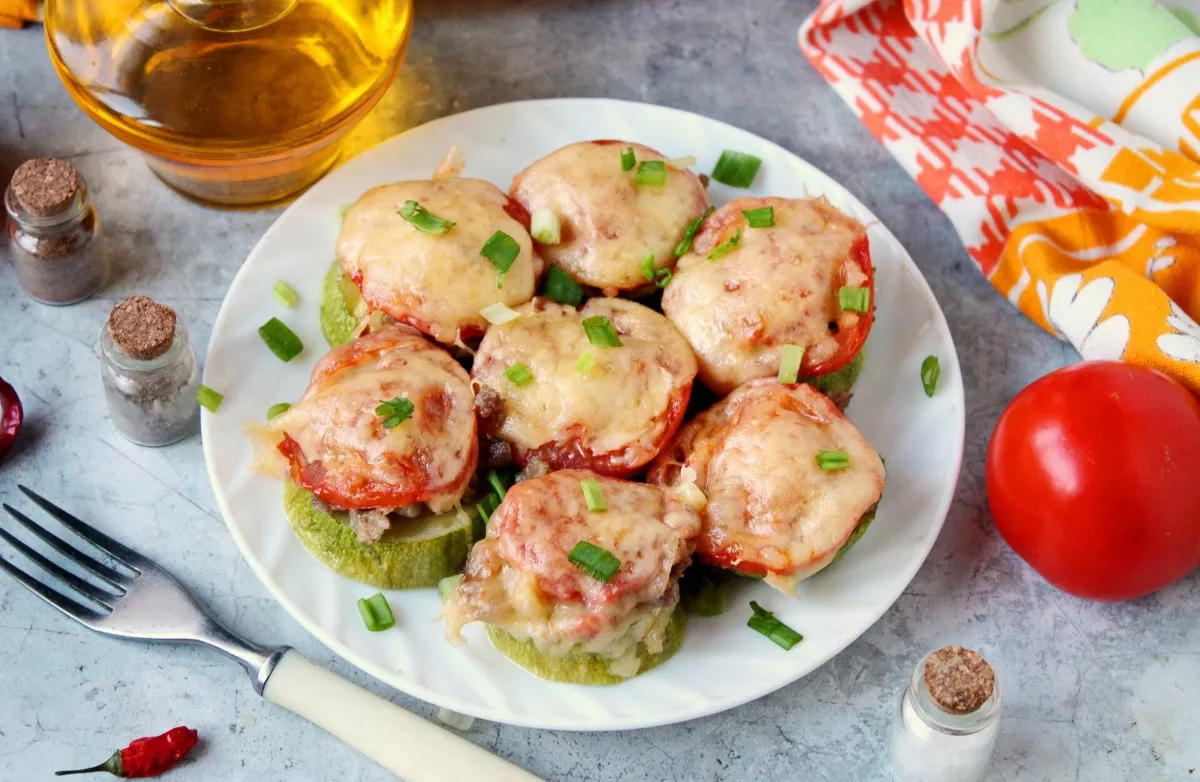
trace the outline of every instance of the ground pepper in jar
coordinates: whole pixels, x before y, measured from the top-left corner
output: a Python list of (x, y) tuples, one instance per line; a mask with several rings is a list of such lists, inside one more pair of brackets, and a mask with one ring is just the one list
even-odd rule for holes
[(5, 205), (12, 257), (21, 288), (35, 300), (52, 305), (72, 304), (87, 298), (101, 288), (107, 275), (108, 262), (99, 233), (99, 220), (91, 203), (85, 180), (69, 162), (52, 158), (38, 158), (24, 162), (15, 172), (5, 193)]
[(119, 302), (113, 309), (102, 334), (102, 378), (111, 421), (121, 435), (139, 445), (160, 446), (176, 442), (195, 431), (199, 418), (199, 408), (196, 397), (200, 382), (200, 373), (186, 327), (173, 310), (144, 296), (136, 296)]

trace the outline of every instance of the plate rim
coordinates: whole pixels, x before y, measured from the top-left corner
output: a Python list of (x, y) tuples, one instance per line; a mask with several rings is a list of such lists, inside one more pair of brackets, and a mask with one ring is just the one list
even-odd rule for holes
[[(217, 477), (208, 416), (201, 416), (201, 437), (206, 469), (221, 516), (244, 561), (271, 595), (297, 623), (337, 656), (384, 684), (427, 703), (489, 721), (520, 727), (578, 732), (602, 732), (648, 728), (676, 724), (728, 711), (770, 694), (811, 675), (867, 633), (897, 602), (927, 559), (941, 533), (957, 490), (965, 453), (966, 415), (965, 393), (957, 347), (944, 312), (926, 278), (906, 248), (877, 216), (847, 187), (807, 159), (758, 134), (723, 121), (679, 108), (628, 100), (591, 97), (564, 97), (524, 100), (493, 104), (439, 117), (405, 129), (340, 164), (375, 153), (413, 131), (500, 109), (584, 106), (592, 108), (612, 107), (620, 111), (652, 110), (750, 135), (774, 152), (798, 160), (841, 188), (857, 207), (873, 216), (879, 227), (901, 251), (900, 266), (908, 268), (933, 309), (932, 324), (952, 349), (952, 371), (941, 374), (954, 380), (950, 390), (959, 401), (956, 419), (954, 473), (937, 505), (935, 530), (919, 555), (901, 576), (903, 584), (860, 633), (822, 657), (809, 671), (782, 682), (752, 689), (732, 699), (705, 702), (701, 705), (664, 718), (609, 717), (607, 723), (598, 724), (585, 718), (546, 720), (466, 703), (408, 679), (402, 673), (372, 662), (310, 620), (272, 578), (234, 522), (231, 508)], [(219, 334), (229, 313), (230, 294), (278, 230), (286, 214), (316, 198), (325, 178), (320, 179), (283, 210), (254, 245), (228, 285), (210, 334)], [(210, 338), (205, 354), (202, 383), (206, 381), (216, 339)]]

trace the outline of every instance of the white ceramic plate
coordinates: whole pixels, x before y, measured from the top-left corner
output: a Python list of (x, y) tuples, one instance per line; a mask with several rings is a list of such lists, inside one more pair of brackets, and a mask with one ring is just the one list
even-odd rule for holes
[[(572, 730), (630, 729), (683, 721), (734, 707), (773, 691), (808, 674), (854, 641), (891, 606), (922, 564), (943, 523), (957, 479), (963, 447), (964, 399), (957, 356), (944, 317), (916, 266), (892, 234), (848, 192), (799, 157), (745, 131), (679, 110), (607, 100), (552, 100), (496, 105), (435, 121), (398, 136), (342, 166), (295, 202), (261, 239), (234, 280), (215, 323), (202, 382), (226, 395), (219, 413), (202, 416), (205, 457), (217, 500), (234, 539), (255, 572), (291, 615), (343, 658), (402, 691), (454, 711), (509, 724)], [(567, 143), (596, 138), (626, 139), (646, 144), (671, 157), (696, 155), (698, 172), (710, 171), (723, 148), (756, 154), (765, 161), (750, 194), (787, 196), (822, 195), (868, 225), (876, 276), (878, 318), (866, 348), (868, 358), (848, 414), (888, 462), (888, 486), (871, 530), (838, 565), (801, 584), (794, 602), (759, 583), (742, 583), (727, 613), (716, 619), (692, 618), (682, 650), (667, 664), (618, 686), (599, 688), (547, 683), (520, 669), (493, 650), (478, 623), (467, 629), (468, 645), (454, 648), (444, 641), (435, 589), (387, 593), (397, 617), (397, 629), (375, 635), (365, 630), (355, 601), (376, 591), (332, 573), (312, 559), (293, 534), (282, 510), (280, 483), (252, 473), (252, 449), (241, 428), (245, 421), (262, 421), (270, 404), (300, 397), (313, 364), (327, 348), (317, 323), (321, 279), (333, 257), (342, 209), (370, 187), (395, 180), (427, 178), (450, 144), (459, 145), (468, 160), (466, 175), (491, 180), (504, 189), (523, 166)], [(803, 642), (786, 652), (745, 626), (753, 597), (806, 637)], [(278, 361), (261, 342), (256, 329), (274, 315), (281, 318), (304, 340), (305, 352), (289, 364)], [(930, 353), (940, 358), (941, 377), (934, 399), (925, 398), (919, 378), (920, 362)], [(283, 311), (270, 292), (277, 279), (287, 280), (300, 294), (297, 308)], [(717, 205), (744, 193), (713, 182), (709, 194)]]

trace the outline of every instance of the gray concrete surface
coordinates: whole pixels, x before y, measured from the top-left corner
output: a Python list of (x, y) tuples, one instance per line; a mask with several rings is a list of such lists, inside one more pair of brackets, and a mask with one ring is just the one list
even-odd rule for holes
[[(910, 250), (945, 308), (963, 362), (969, 413), (965, 467), (953, 507), (935, 551), (897, 604), (863, 637), (816, 673), (766, 698), (721, 715), (661, 729), (611, 734), (571, 734), (478, 723), (467, 736), (549, 780), (889, 780), (885, 746), (890, 710), (918, 656), (946, 642), (982, 649), (1003, 676), (1008, 703), (990, 780), (1191, 780), (1200, 762), (1200, 575), (1149, 598), (1125, 605), (1089, 604), (1058, 593), (1024, 565), (995, 534), (986, 506), (983, 476), (986, 440), (1003, 405), (1026, 383), (1076, 356), (1012, 310), (978, 275), (947, 222), (808, 65), (795, 46), (795, 31), (815, 0), (640, 0), (423, 0), (408, 62), (388, 96), (353, 138), (355, 151), (431, 118), (491, 103), (551, 96), (607, 96), (681, 107), (739, 125), (794, 150), (839, 180), (876, 212)], [(68, 156), (89, 178), (119, 260), (115, 278), (97, 299), (66, 309), (43, 308), (22, 296), (7, 258), (0, 258), (0, 373), (23, 392), (29, 421), (19, 449), (0, 466), (0, 500), (15, 502), (19, 480), (137, 541), (195, 588), (220, 616), (257, 638), (292, 644), (328, 667), (430, 718), (434, 709), (380, 685), (331, 655), (275, 604), (240, 557), (218, 514), (205, 473), (198, 436), (163, 450), (140, 449), (119, 439), (106, 419), (98, 374), (98, 336), (107, 311), (119, 298), (144, 292), (173, 305), (189, 320), (197, 346), (204, 346), (223, 294), (244, 257), (278, 212), (219, 212), (191, 204), (157, 183), (136, 155), (99, 130), (77, 110), (54, 77), (37, 28), (0, 34), (0, 182), (21, 160), (38, 155)], [(235, 667), (200, 650), (122, 643), (98, 637), (58, 616), (6, 578), (0, 576), (0, 780), (49, 780), (51, 770), (98, 761), (131, 738), (184, 722), (200, 730), (204, 744), (172, 780), (383, 780), (388, 774), (304, 721), (258, 700)]]

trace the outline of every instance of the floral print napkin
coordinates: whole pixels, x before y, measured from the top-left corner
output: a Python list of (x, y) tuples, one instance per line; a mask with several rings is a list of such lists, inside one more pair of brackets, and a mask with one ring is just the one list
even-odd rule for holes
[(952, 221), (971, 257), (1001, 294), (1044, 328), (1071, 342), (1086, 359), (1120, 359), (1161, 370), (1200, 392), (1200, 102), (1200, 25), (1196, 0), (825, 0), (800, 29), (802, 52)]

